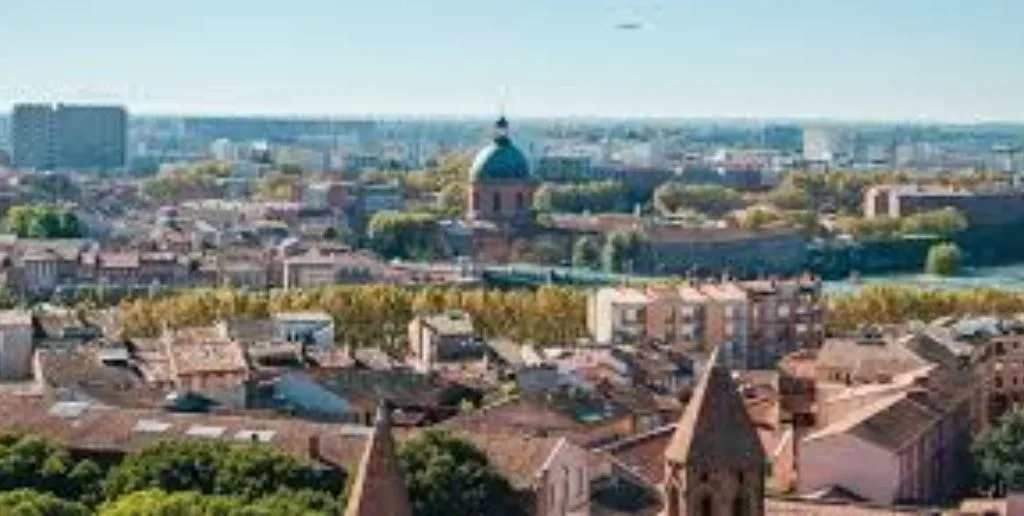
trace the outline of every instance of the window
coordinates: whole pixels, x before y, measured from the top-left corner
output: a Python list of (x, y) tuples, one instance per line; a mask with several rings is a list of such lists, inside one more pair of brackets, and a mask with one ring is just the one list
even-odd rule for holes
[(519, 211), (523, 211), (525, 203), (524, 198), (524, 194), (521, 192), (517, 192), (516, 195), (516, 209)]
[(746, 505), (743, 498), (741, 494), (737, 494), (733, 499), (732, 510), (732, 516), (746, 516)]
[(994, 384), (995, 388), (999, 389), (1003, 388), (1003, 381), (1001, 377), (997, 375), (994, 379)]
[(499, 192), (494, 192), (492, 198), (493, 196), (493, 210), (496, 214), (502, 212), (501, 193)]
[(712, 500), (710, 495), (703, 495), (701, 499), (700, 506), (700, 516), (713, 516)]
[(475, 212), (480, 210), (480, 197), (479, 192), (474, 191), (472, 195), (472, 199), (471, 210)]

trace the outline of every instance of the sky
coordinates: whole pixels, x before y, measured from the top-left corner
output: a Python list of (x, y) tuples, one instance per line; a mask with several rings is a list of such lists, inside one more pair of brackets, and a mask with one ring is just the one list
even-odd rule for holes
[[(817, 117), (858, 120), (1024, 121), (1024, 29), (1024, 0), (1005, 0), (393, 0), (0, 0), (0, 110), (22, 101), (125, 103), (133, 113), (351, 115), (363, 114), (487, 115), (505, 108), (510, 116)], [(641, 22), (641, 30), (615, 30), (615, 23)]]

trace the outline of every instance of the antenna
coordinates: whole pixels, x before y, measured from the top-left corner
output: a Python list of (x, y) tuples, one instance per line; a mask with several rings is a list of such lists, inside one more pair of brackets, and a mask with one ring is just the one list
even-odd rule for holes
[(505, 85), (501, 85), (498, 91), (499, 99), (498, 112), (500, 117), (505, 117), (507, 113), (506, 114), (507, 102), (507, 88)]

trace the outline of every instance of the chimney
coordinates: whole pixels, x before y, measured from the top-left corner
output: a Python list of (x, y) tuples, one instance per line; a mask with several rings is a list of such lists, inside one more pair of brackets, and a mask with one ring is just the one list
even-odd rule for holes
[(307, 447), (307, 453), (310, 459), (316, 461), (322, 461), (320, 434), (311, 434), (308, 436)]

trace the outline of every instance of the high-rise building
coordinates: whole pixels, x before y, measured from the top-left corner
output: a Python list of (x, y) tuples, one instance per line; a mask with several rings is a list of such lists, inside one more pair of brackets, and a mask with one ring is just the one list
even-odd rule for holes
[(126, 161), (127, 112), (123, 107), (111, 106), (76, 106), (58, 105), (56, 111), (56, 138), (59, 168), (90, 169), (115, 169), (123, 167)]
[(127, 113), (123, 107), (111, 106), (87, 106), (35, 104), (21, 104), (14, 107), (11, 122), (13, 165), (18, 168), (45, 170), (59, 168), (88, 169), (115, 169), (125, 166), (127, 151)]
[(11, 131), (12, 165), (17, 168), (36, 169), (45, 170), (55, 168), (57, 164), (57, 160), (55, 143), (54, 112), (52, 106), (43, 104), (22, 104), (14, 106), (11, 117)]

